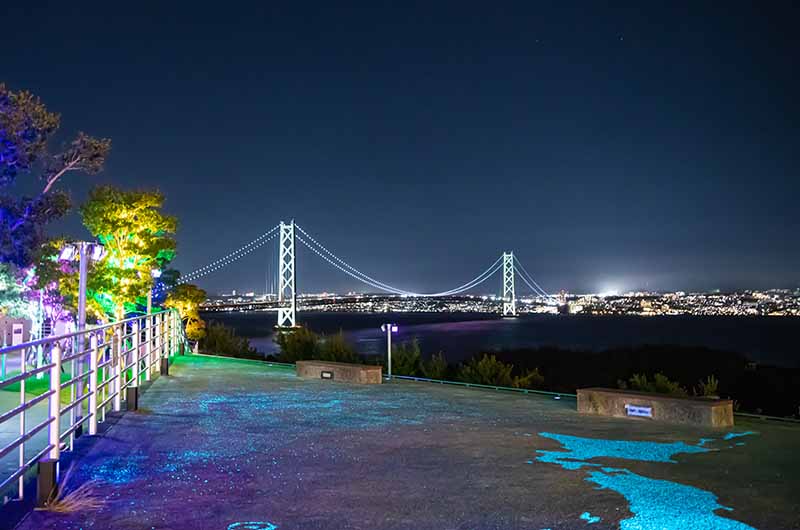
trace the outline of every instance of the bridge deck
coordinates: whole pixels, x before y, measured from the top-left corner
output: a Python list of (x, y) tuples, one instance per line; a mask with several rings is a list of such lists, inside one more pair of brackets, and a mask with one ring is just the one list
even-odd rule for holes
[(629, 528), (664, 526), (678, 528), (800, 528), (800, 462), (795, 452), (800, 445), (800, 428), (756, 422), (737, 426), (735, 433), (756, 432), (726, 439), (727, 431), (705, 431), (619, 419), (578, 416), (574, 401), (416, 383), (359, 386), (295, 378), (292, 371), (251, 362), (189, 356), (177, 359), (170, 378), (159, 378), (141, 398), (142, 411), (124, 415), (105, 436), (93, 441), (74, 465), (68, 489), (85, 480), (96, 480), (103, 507), (72, 514), (34, 512), (20, 525), (23, 530), (96, 528), (219, 529), (472, 529), (615, 528), (625, 519)]

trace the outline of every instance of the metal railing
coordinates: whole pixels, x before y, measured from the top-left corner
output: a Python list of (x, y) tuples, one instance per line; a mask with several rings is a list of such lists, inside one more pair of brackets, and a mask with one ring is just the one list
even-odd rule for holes
[[(73, 449), (76, 438), (85, 428), (90, 436), (97, 434), (98, 424), (104, 422), (109, 411), (119, 412), (127, 390), (152, 379), (162, 360), (175, 355), (186, 340), (180, 317), (174, 309), (144, 315), (68, 334), (50, 337), (0, 349), (0, 355), (12, 359), (19, 356), (19, 370), (0, 380), (0, 449), (0, 463), (6, 456), (18, 453), (17, 469), (0, 468), (0, 493), (6, 500), (24, 498), (25, 474), (41, 460), (58, 461), (61, 452)], [(18, 401), (7, 388), (19, 384)], [(26, 391), (26, 387), (38, 386), (39, 396)], [(30, 359), (42, 359), (39, 365), (30, 366)], [(18, 430), (13, 428), (12, 422), (18, 422)], [(30, 416), (36, 417), (29, 425)], [(16, 496), (13, 491), (16, 482)]]

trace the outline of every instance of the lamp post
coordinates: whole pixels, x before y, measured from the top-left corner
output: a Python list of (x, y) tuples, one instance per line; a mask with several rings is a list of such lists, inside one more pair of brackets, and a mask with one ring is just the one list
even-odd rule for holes
[(86, 312), (87, 274), (89, 261), (101, 261), (105, 256), (105, 249), (103, 245), (91, 242), (81, 241), (65, 245), (62, 249), (59, 255), (59, 260), (66, 261), (73, 261), (77, 258), (79, 262), (79, 281), (77, 327), (78, 332), (85, 330)]
[(386, 323), (381, 326), (381, 330), (385, 332), (387, 336), (387, 375), (390, 380), (392, 376), (392, 363), (391, 359), (392, 345), (391, 339), (393, 333), (398, 333), (398, 328), (397, 324), (393, 323)]
[[(84, 331), (86, 324), (86, 303), (87, 281), (88, 261), (101, 261), (105, 256), (105, 248), (100, 244), (91, 242), (82, 241), (64, 245), (59, 255), (59, 260), (66, 261), (72, 261), (77, 257), (79, 264), (79, 281), (77, 326), (77, 331)], [(77, 373), (84, 373), (84, 362), (81, 357), (72, 361), (70, 370), (73, 377)], [(72, 343), (74, 351), (86, 349), (85, 336), (79, 334)], [(73, 422), (81, 419), (83, 411), (83, 403), (69, 412), (73, 417)], [(75, 386), (75, 399), (80, 399), (83, 393), (83, 386), (80, 384)], [(82, 427), (75, 432), (76, 436), (80, 436)], [(94, 378), (97, 374), (91, 374), (90, 377)]]

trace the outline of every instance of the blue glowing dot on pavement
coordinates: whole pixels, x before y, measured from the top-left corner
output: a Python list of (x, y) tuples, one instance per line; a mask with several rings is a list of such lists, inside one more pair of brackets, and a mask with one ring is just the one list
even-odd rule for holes
[(277, 530), (278, 526), (272, 523), (268, 522), (237, 522), (229, 525), (227, 530)]

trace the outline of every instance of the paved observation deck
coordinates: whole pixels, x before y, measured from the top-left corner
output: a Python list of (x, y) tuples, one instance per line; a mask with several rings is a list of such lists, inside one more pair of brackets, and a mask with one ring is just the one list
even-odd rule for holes
[(574, 400), (409, 382), (367, 386), (297, 378), (292, 369), (245, 361), (188, 356), (175, 358), (170, 377), (158, 378), (140, 398), (140, 411), (125, 413), (104, 436), (87, 441), (77, 451), (67, 491), (90, 479), (103, 504), (100, 508), (67, 514), (33, 511), (19, 527), (24, 530), (99, 528), (130, 529), (477, 529), (668, 528), (695, 529), (800, 528), (800, 426), (738, 420), (734, 430), (715, 430), (578, 415)]

